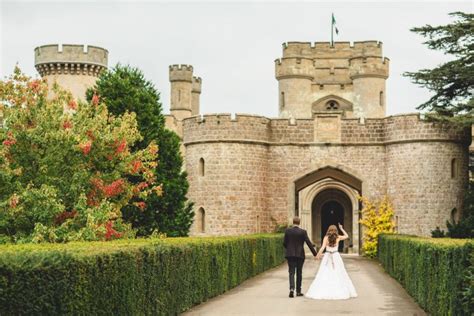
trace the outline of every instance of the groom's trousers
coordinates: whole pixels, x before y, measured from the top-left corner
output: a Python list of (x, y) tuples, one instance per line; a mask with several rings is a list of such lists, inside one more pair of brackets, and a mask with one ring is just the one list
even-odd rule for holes
[(301, 293), (302, 276), (302, 269), (304, 262), (305, 258), (293, 257), (289, 257), (287, 258), (289, 270), (289, 278), (290, 290), (295, 290), (295, 270), (296, 272), (296, 291), (297, 293)]

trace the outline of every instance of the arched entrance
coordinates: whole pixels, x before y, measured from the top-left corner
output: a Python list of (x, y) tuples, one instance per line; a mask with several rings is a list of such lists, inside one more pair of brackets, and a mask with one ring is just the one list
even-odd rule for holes
[(341, 245), (341, 251), (352, 253), (358, 253), (360, 248), (359, 205), (358, 196), (362, 194), (362, 181), (342, 169), (329, 166), (317, 169), (297, 178), (290, 188), (294, 193), (294, 198), (289, 201), (294, 201), (295, 205), (294, 211), (289, 214), (290, 218), (295, 215), (301, 216), (301, 227), (307, 230), (313, 242), (319, 247), (322, 243), (322, 238), (327, 231), (327, 227), (331, 224), (337, 224), (338, 220), (343, 225), (350, 238)]
[[(312, 227), (312, 234), (313, 242), (317, 242), (318, 244), (322, 244), (322, 241), (330, 225), (336, 225), (339, 223), (344, 227), (350, 238), (344, 242), (339, 244), (339, 252), (352, 252), (353, 244), (353, 215), (351, 202), (348, 196), (342, 191), (335, 189), (326, 189), (316, 195), (313, 200), (311, 209)], [(340, 230), (339, 234), (343, 234)]]

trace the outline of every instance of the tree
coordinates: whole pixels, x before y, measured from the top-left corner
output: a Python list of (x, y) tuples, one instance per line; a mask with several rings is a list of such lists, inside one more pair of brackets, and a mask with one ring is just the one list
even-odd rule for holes
[(429, 38), (425, 43), (430, 49), (441, 50), (446, 54), (452, 55), (456, 58), (433, 69), (423, 69), (416, 72), (407, 72), (403, 75), (410, 77), (413, 82), (431, 90), (435, 93), (429, 100), (419, 106), (418, 110), (428, 110), (427, 117), (435, 120), (452, 121), (467, 125), (474, 124), (474, 102), (473, 98), (474, 82), (474, 14), (459, 12), (454, 12), (449, 14), (459, 19), (451, 24), (439, 26), (428, 25), (412, 28), (411, 31)]
[(140, 235), (148, 235), (157, 230), (171, 236), (186, 236), (193, 221), (193, 206), (186, 198), (189, 186), (186, 175), (182, 170), (183, 160), (180, 153), (180, 139), (175, 133), (165, 128), (165, 121), (159, 94), (152, 83), (146, 79), (139, 69), (118, 64), (112, 69), (101, 74), (94, 87), (88, 90), (87, 97), (90, 101), (95, 93), (105, 101), (111, 113), (118, 115), (128, 111), (136, 113), (139, 131), (143, 136), (143, 140), (134, 147), (140, 150), (155, 140), (159, 147), (158, 154), (160, 158), (156, 172), (157, 178), (162, 185), (163, 194), (161, 197), (151, 196), (147, 201), (147, 206), (145, 210), (139, 213), (133, 210), (133, 206), (127, 206), (123, 212), (128, 221), (132, 223)]
[[(474, 14), (459, 12), (454, 12), (449, 14), (459, 19), (453, 23), (446, 25), (434, 27), (430, 25), (412, 28), (411, 31), (418, 33), (429, 39), (425, 42), (430, 49), (443, 50), (446, 54), (450, 54), (457, 58), (432, 69), (423, 69), (417, 72), (406, 72), (406, 76), (411, 77), (414, 82), (431, 90), (436, 94), (417, 108), (429, 110), (427, 117), (434, 120), (453, 122), (462, 126), (469, 126), (474, 124), (474, 100), (473, 96), (474, 88)], [(474, 233), (474, 184), (471, 179), (468, 187), (460, 221), (451, 223), (447, 221), (448, 236), (456, 238), (472, 238)], [(438, 228), (432, 232), (433, 236), (444, 236), (444, 232)], [(472, 172), (473, 166), (469, 166)]]
[[(161, 194), (161, 187), (156, 184), (155, 172), (158, 147), (152, 143), (146, 148), (132, 152), (128, 148), (141, 140), (134, 113), (127, 112), (120, 116), (112, 116), (95, 95), (90, 103), (76, 102), (69, 93), (54, 87), (54, 96), (48, 95), (48, 87), (45, 80), (33, 80), (25, 75), (17, 68), (9, 79), (0, 82), (0, 110), (6, 119), (0, 132), (0, 238), (15, 241), (35, 241), (64, 242), (72, 240), (106, 240), (135, 235), (129, 224), (123, 222), (120, 209), (133, 201), (138, 208), (145, 208), (144, 198)], [(128, 181), (129, 176), (139, 179), (138, 184)]]

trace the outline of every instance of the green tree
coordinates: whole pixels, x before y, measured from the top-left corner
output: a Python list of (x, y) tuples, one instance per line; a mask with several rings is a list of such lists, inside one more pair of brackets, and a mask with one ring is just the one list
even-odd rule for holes
[(157, 230), (171, 236), (186, 236), (193, 221), (193, 206), (186, 198), (189, 186), (186, 177), (186, 173), (182, 171), (183, 160), (180, 153), (180, 139), (175, 133), (165, 128), (165, 121), (159, 94), (152, 83), (146, 79), (139, 69), (118, 64), (112, 69), (101, 74), (94, 87), (87, 92), (87, 97), (90, 101), (95, 93), (100, 96), (107, 105), (110, 112), (118, 115), (128, 111), (136, 113), (138, 128), (144, 139), (136, 145), (135, 149), (141, 149), (145, 147), (151, 142), (155, 141), (159, 148), (158, 153), (159, 159), (156, 174), (158, 180), (162, 185), (163, 194), (161, 197), (151, 196), (147, 201), (146, 209), (142, 212), (136, 212), (132, 206), (125, 207), (123, 212), (128, 221), (132, 223), (140, 235), (148, 235)]
[[(0, 130), (0, 239), (15, 241), (35, 241), (64, 242), (72, 240), (106, 240), (135, 235), (130, 225), (123, 222), (120, 209), (132, 201), (142, 208), (145, 197), (160, 194), (162, 188), (156, 185), (155, 176), (157, 145), (152, 143), (146, 148), (132, 152), (128, 149), (141, 139), (134, 113), (127, 112), (120, 116), (110, 116), (106, 106), (95, 95), (89, 103), (77, 103), (70, 94), (55, 87), (53, 94), (48, 97), (48, 86), (44, 80), (34, 80), (24, 75), (16, 68), (13, 75), (5, 81), (0, 81), (0, 112), (5, 116), (5, 124)], [(129, 175), (139, 180), (138, 185), (127, 180)]]
[(440, 26), (434, 26), (428, 25), (412, 28), (411, 31), (428, 38), (424, 43), (431, 49), (440, 50), (447, 54), (452, 55), (454, 59), (432, 69), (423, 69), (416, 72), (407, 72), (403, 75), (410, 77), (414, 83), (425, 87), (434, 92), (433, 96), (423, 104), (419, 105), (418, 109), (428, 111), (427, 117), (435, 120), (452, 121), (467, 125), (473, 124), (474, 104), (473, 96), (474, 84), (474, 14), (459, 12), (454, 12), (449, 14), (458, 19), (452, 23)]

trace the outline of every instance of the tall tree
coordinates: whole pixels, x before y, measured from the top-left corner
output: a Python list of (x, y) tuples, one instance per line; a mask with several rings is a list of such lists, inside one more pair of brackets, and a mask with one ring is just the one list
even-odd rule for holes
[(454, 59), (432, 69), (423, 69), (416, 72), (407, 72), (403, 75), (411, 77), (413, 82), (431, 90), (435, 93), (430, 99), (419, 106), (418, 110), (425, 110), (429, 112), (427, 116), (433, 119), (458, 122), (464, 125), (474, 124), (474, 101), (473, 97), (474, 85), (474, 14), (459, 12), (454, 12), (449, 14), (458, 19), (450, 24), (438, 26), (424, 25), (426, 26), (413, 28), (410, 30), (429, 39), (424, 43), (431, 49), (440, 50), (447, 54), (452, 55)]
[(154, 141), (159, 145), (158, 155), (159, 159), (156, 171), (157, 181), (162, 184), (162, 196), (153, 195), (148, 198), (146, 208), (141, 212), (136, 212), (130, 204), (123, 209), (124, 218), (132, 223), (138, 230), (138, 235), (148, 235), (157, 230), (171, 236), (187, 236), (193, 217), (192, 203), (187, 200), (186, 196), (189, 186), (185, 173), (182, 169), (183, 161), (180, 152), (180, 139), (175, 133), (165, 128), (165, 121), (160, 100), (160, 96), (153, 84), (147, 80), (139, 69), (118, 64), (112, 69), (101, 74), (94, 87), (87, 92), (87, 98), (91, 99), (95, 92), (107, 105), (110, 112), (119, 115), (128, 112), (136, 112), (138, 128), (144, 139), (136, 145), (135, 149), (145, 148), (150, 142)]

